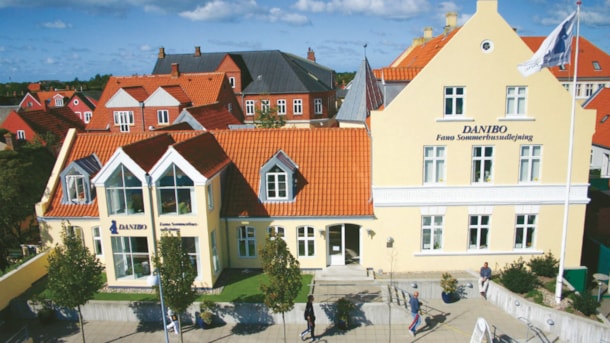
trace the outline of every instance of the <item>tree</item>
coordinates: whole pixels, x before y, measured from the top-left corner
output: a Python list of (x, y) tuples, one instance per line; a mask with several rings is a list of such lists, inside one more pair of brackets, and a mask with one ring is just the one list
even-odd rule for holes
[[(186, 311), (189, 306), (195, 301), (196, 293), (193, 284), (197, 274), (187, 252), (182, 245), (182, 240), (179, 231), (176, 236), (169, 233), (164, 233), (160, 240), (159, 249), (159, 253), (155, 257), (155, 265), (159, 272), (163, 291), (163, 297), (164, 303), (178, 315), (178, 319), (179, 327), (182, 327), (180, 320), (180, 314)], [(183, 338), (182, 334), (183, 330), (180, 328), (180, 338), (182, 343)], [(159, 288), (156, 287), (157, 294), (159, 295)]]
[(284, 240), (271, 231), (265, 242), (264, 246), (260, 251), (263, 269), (270, 282), (259, 286), (264, 295), (264, 303), (275, 313), (281, 313), (282, 317), (284, 332), (284, 341), (286, 341), (285, 313), (293, 309), (294, 305), (294, 301), (298, 295), (302, 287), (302, 277), (299, 263), (297, 259), (290, 253)]
[(76, 309), (82, 334), (82, 341), (85, 342), (85, 335), (81, 310), (81, 306), (91, 299), (104, 285), (102, 274), (104, 267), (94, 254), (90, 252), (84, 244), (78, 232), (72, 232), (70, 227), (62, 224), (63, 229), (62, 234), (63, 245), (56, 244), (48, 259), (48, 288), (51, 300), (61, 307), (71, 308)]
[(279, 128), (284, 126), (285, 124), (284, 116), (277, 115), (277, 108), (273, 108), (269, 106), (266, 106), (261, 109), (256, 111), (257, 115), (256, 117), (255, 124), (257, 128)]

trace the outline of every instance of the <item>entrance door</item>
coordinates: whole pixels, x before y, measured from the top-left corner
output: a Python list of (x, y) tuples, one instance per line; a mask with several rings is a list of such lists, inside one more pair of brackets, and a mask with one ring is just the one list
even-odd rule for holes
[(336, 225), (329, 227), (328, 239), (330, 260), (330, 265), (345, 265), (344, 239), (344, 225)]

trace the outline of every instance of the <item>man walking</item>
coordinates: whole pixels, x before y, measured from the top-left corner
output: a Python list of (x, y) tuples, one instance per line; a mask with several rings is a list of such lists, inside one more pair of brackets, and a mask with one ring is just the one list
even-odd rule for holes
[(308, 295), (308, 299), (304, 313), (304, 317), (307, 322), (307, 329), (303, 331), (300, 335), (301, 339), (308, 333), (310, 333), (312, 343), (313, 342), (319, 340), (315, 336), (314, 329), (315, 331), (315, 316), (313, 308), (313, 301), (314, 299), (313, 295)]
[(412, 336), (416, 335), (417, 328), (420, 324), (421, 320), (420, 310), (421, 304), (418, 299), (419, 293), (418, 291), (415, 291), (409, 301), (409, 305), (410, 307), (413, 320), (409, 327), (409, 331)]

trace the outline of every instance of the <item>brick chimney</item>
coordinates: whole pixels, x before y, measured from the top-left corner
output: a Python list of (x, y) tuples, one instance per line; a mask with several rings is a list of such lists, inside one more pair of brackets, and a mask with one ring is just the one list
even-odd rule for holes
[(172, 63), (171, 66), (171, 76), (174, 77), (178, 77), (180, 76), (179, 65), (178, 63)]
[(201, 53), (200, 46), (195, 46), (195, 52), (194, 56), (196, 57), (200, 57), (201, 55)]
[(427, 41), (433, 38), (432, 36), (433, 32), (433, 31), (432, 27), (425, 27), (424, 30), (424, 37), (423, 35), (424, 41)]
[(164, 47), (160, 47), (159, 49), (158, 58), (160, 59), (164, 59), (166, 55), (165, 52)]
[(315, 62), (316, 62), (315, 53), (309, 46), (307, 54), (307, 59), (312, 61)]
[(5, 149), (6, 150), (14, 150), (13, 141), (12, 142), (12, 137), (11, 133), (7, 133), (4, 135), (5, 139), (5, 144), (7, 145)]
[(445, 33), (451, 32), (451, 31), (457, 27), (457, 12), (448, 12), (446, 15), (446, 25), (444, 29)]

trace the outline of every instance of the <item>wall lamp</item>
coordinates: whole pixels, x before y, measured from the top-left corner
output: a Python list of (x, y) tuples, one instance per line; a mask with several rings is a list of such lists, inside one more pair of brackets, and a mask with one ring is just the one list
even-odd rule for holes
[(325, 230), (323, 229), (319, 229), (319, 232), (320, 236), (324, 236), (325, 234)]
[(520, 300), (515, 300), (514, 305), (518, 307), (521, 305), (519, 301)]
[(390, 248), (393, 246), (394, 239), (390, 236), (387, 239), (387, 247)]
[(555, 324), (553, 320), (550, 318), (546, 320), (546, 323), (551, 326), (553, 326)]
[(417, 287), (418, 289), (418, 286), (416, 282), (412, 282), (411, 285), (411, 287), (416, 289)]
[(366, 231), (368, 235), (368, 236), (372, 238), (375, 234), (375, 233), (371, 228), (367, 228)]
[(473, 288), (473, 284), (470, 282), (466, 282), (465, 286), (469, 288)]

